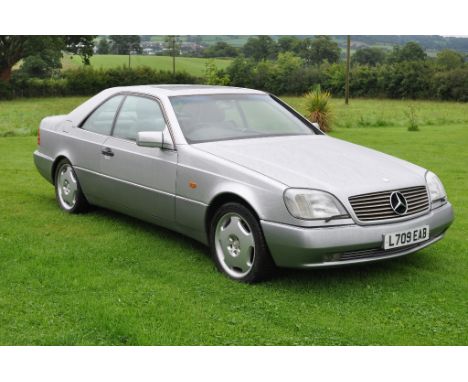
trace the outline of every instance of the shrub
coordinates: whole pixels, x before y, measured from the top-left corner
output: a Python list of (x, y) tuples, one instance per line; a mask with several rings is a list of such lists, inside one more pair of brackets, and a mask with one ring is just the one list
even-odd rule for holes
[(230, 81), (230, 80), (227, 74), (222, 70), (218, 70), (214, 62), (214, 60), (210, 60), (205, 64), (204, 77), (205, 83), (209, 85), (228, 85)]
[(384, 95), (384, 89), (382, 89), (382, 84), (379, 77), (380, 72), (380, 67), (372, 67), (368, 66), (356, 65), (351, 69), (350, 76), (350, 93), (355, 97), (376, 97)]
[(405, 113), (408, 119), (408, 131), (419, 131), (419, 127), (417, 119), (417, 117), (415, 109), (413, 105), (410, 105), (408, 109)]
[(385, 66), (385, 69), (383, 73), (383, 88), (387, 96), (391, 98), (408, 98), (412, 99), (421, 98), (432, 98), (432, 94), (430, 90), (431, 86), (431, 81), (433, 72), (429, 64), (423, 61), (409, 61)]
[(337, 63), (333, 64), (323, 64), (320, 69), (324, 71), (325, 78), (323, 84), (323, 88), (335, 95), (342, 96), (344, 95), (345, 73), (345, 65), (342, 63)]
[(452, 100), (464, 102), (468, 102), (468, 67), (457, 69), (444, 72), (436, 73), (434, 77), (433, 86), (434, 94), (437, 98), (445, 100)]
[(227, 69), (227, 73), (231, 81), (231, 85), (236, 86), (253, 87), (253, 73), (255, 68), (255, 64), (253, 60), (246, 59), (244, 56), (240, 56), (233, 60)]
[(270, 92), (277, 94), (302, 94), (308, 90), (312, 84), (320, 83), (323, 77), (319, 68), (316, 67), (306, 66), (304, 60), (290, 52), (279, 53), (277, 60), (263, 60), (256, 62), (241, 56), (235, 59), (226, 70), (231, 80), (230, 84), (234, 86), (249, 87)]
[(318, 123), (322, 131), (328, 132), (332, 130), (332, 113), (331, 108), (329, 104), (329, 100), (331, 96), (329, 92), (322, 92), (320, 86), (317, 86), (316, 89), (308, 93), (304, 97), (304, 106), (308, 113), (308, 117), (310, 121)]

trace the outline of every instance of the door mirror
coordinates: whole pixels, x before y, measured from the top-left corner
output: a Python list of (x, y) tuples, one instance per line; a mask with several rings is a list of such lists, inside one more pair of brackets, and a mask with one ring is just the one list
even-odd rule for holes
[(164, 143), (163, 134), (161, 131), (155, 132), (157, 131), (143, 131), (137, 133), (137, 137), (136, 142), (138, 146), (147, 147), (157, 147), (162, 148)]
[(164, 149), (174, 150), (174, 145), (169, 131), (167, 127), (162, 131), (146, 131), (138, 132), (137, 135), (136, 142), (138, 146), (147, 147), (156, 147)]

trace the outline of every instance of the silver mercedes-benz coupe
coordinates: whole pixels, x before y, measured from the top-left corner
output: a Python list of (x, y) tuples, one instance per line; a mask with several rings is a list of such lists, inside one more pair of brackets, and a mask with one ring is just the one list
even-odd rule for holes
[(34, 154), (35, 163), (40, 173), (54, 185), (59, 207), (70, 213), (84, 212), (90, 204), (116, 210), (176, 231), (209, 245), (212, 256), (219, 270), (238, 281), (255, 282), (270, 276), (276, 266), (303, 268), (338, 266), (393, 258), (417, 251), (441, 239), (453, 220), (453, 212), (442, 183), (434, 173), (400, 159), (328, 136), (293, 109), (274, 96), (260, 91), (231, 87), (188, 85), (148, 85), (107, 89), (82, 104), (69, 114), (44, 118), (39, 126), (38, 147)]

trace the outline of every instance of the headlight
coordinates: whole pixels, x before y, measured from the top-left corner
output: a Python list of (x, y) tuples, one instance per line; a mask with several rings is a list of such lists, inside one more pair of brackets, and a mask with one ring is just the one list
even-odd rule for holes
[(443, 185), (439, 178), (432, 172), (428, 171), (426, 174), (426, 180), (430, 196), (431, 202), (433, 206), (439, 206), (446, 202), (446, 193)]
[(335, 217), (349, 217), (347, 212), (338, 200), (332, 195), (323, 191), (303, 189), (287, 189), (284, 194), (284, 200), (287, 208), (291, 215), (300, 219), (325, 219)]

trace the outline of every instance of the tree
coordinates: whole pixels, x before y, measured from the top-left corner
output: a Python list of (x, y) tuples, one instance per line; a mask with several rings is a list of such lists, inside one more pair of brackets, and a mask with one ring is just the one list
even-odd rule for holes
[(440, 51), (437, 55), (436, 62), (439, 66), (449, 70), (459, 68), (464, 65), (464, 59), (463, 55), (456, 51), (447, 49)]
[(398, 46), (394, 46), (393, 51), (389, 57), (389, 62), (391, 63), (413, 61), (423, 61), (428, 57), (423, 49), (418, 43), (414, 42), (408, 42), (402, 47)]
[(136, 35), (110, 35), (109, 38), (111, 42), (112, 46), (112, 51), (117, 54), (122, 55), (127, 55), (134, 51), (138, 54), (142, 54), (141, 41), (140, 36)]
[(371, 66), (375, 66), (384, 63), (386, 57), (384, 49), (373, 47), (368, 47), (366, 48), (362, 48), (357, 50), (353, 55), (351, 60), (352, 64), (366, 65)]
[(47, 78), (51, 77), (53, 73), (61, 68), (60, 56), (56, 61), (56, 57), (52, 56), (48, 57), (43, 55), (37, 54), (38, 55), (29, 56), (24, 59), (22, 64), (19, 70), (15, 72), (15, 76), (18, 76), (28, 78)]
[(292, 52), (298, 55), (301, 49), (301, 40), (294, 36), (283, 36), (278, 39), (277, 44), (278, 48), (278, 52)]
[(111, 46), (108, 39), (104, 37), (100, 39), (98, 44), (97, 47), (97, 53), (102, 55), (106, 55), (110, 53), (110, 50)]
[(262, 35), (257, 37), (250, 37), (243, 47), (243, 52), (246, 57), (250, 57), (257, 61), (268, 59), (272, 59), (276, 57), (276, 44), (274, 40), (269, 36)]
[(329, 36), (318, 36), (312, 40), (309, 38), (307, 38), (302, 41), (302, 45), (300, 53), (300, 56), (305, 59), (308, 64), (312, 64), (319, 65), (325, 61), (331, 63), (335, 63), (339, 61), (340, 57), (340, 49), (337, 43)]
[(88, 65), (90, 64), (90, 58), (94, 52), (94, 43), (96, 36), (88, 35), (70, 35), (62, 37), (65, 45), (64, 50), (70, 53), (75, 54), (81, 57), (83, 64)]
[(219, 41), (214, 45), (204, 49), (203, 54), (204, 57), (236, 57), (238, 54), (238, 50), (234, 47), (230, 45), (223, 41)]
[(32, 55), (37, 57), (30, 60), (31, 66), (39, 67), (50, 66), (52, 69), (61, 67), (60, 60), (64, 51), (81, 56), (82, 60), (84, 64), (89, 64), (89, 58), (93, 55), (94, 36), (11, 36), (5, 35), (0, 37), (0, 80), (9, 81), (11, 77), (12, 69), (20, 60), (25, 60)]

